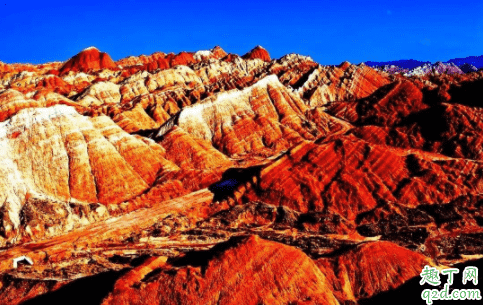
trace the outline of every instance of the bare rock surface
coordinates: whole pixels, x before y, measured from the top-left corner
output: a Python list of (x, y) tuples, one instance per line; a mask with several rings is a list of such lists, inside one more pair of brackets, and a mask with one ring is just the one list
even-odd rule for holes
[[(424, 264), (442, 268), (470, 262), (483, 256), (483, 174), (481, 93), (483, 72), (460, 73), (457, 67), (440, 63), (412, 76), (348, 62), (335, 66), (321, 66), (310, 57), (292, 53), (274, 60), (265, 49), (257, 47), (241, 57), (214, 46), (211, 50), (131, 56), (114, 62), (109, 55), (89, 47), (67, 61), (42, 64), (0, 64), (0, 304), (63, 304), (67, 297), (80, 304), (355, 304), (390, 296), (416, 280)], [(27, 255), (34, 263), (13, 265), (14, 259)]]
[(96, 70), (116, 68), (116, 64), (115, 64), (107, 53), (101, 52), (95, 47), (89, 47), (76, 55), (67, 61), (59, 70), (60, 74), (66, 73), (70, 71), (79, 72), (87, 72), (91, 70)]
[(204, 253), (190, 253), (176, 261), (170, 263), (161, 257), (147, 261), (118, 280), (114, 287), (112, 294), (106, 298), (103, 304), (157, 304), (161, 302), (165, 304), (198, 304), (202, 302), (206, 304), (247, 304), (260, 303), (283, 304), (293, 303), (304, 304), (339, 304), (328, 288), (327, 280), (312, 260), (299, 250), (273, 242), (266, 241), (254, 236), (237, 241), (232, 240), (227, 244), (221, 244)]

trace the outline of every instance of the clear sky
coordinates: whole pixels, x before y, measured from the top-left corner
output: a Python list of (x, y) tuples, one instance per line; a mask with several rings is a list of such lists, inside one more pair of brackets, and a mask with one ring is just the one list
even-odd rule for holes
[(219, 45), (228, 52), (242, 55), (258, 44), (264, 46), (274, 59), (289, 53), (309, 55), (321, 64), (338, 64), (345, 60), (355, 63), (366, 61), (384, 61), (402, 59), (433, 61), (483, 54), (483, 0), (437, 1), (361, 1), (346, 0), (342, 1), (267, 1), (257, 0), (193, 1), (189, 0), (165, 1), (80, 0), (72, 4), (61, 1), (0, 0), (0, 60), (7, 63), (20, 62), (41, 63), (51, 61), (65, 61), (86, 47), (93, 46), (108, 53), (115, 60), (131, 55), (150, 54), (157, 51), (167, 52), (196, 51)]

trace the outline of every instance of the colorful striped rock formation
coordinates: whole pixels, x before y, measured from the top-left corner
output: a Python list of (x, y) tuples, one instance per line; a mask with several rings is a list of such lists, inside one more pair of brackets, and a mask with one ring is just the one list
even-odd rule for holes
[(378, 300), (402, 294), (420, 296), (419, 275), (425, 265), (439, 268), (482, 263), (471, 261), (483, 255), (483, 153), (482, 72), (455, 73), (442, 64), (432, 67), (435, 72), (408, 77), (345, 62), (337, 66), (321, 66), (306, 55), (290, 54), (274, 60), (260, 45), (242, 56), (229, 54), (218, 46), (210, 50), (131, 56), (116, 61), (92, 46), (63, 63), (29, 64), (0, 64), (0, 304), (7, 304), (105, 304), (373, 304)]

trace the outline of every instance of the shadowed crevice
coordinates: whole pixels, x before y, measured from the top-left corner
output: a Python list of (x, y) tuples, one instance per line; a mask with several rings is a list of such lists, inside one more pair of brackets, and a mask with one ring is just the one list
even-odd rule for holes
[(36, 297), (20, 304), (25, 305), (43, 305), (47, 304), (52, 305), (63, 305), (67, 304), (72, 305), (96, 305), (101, 304), (102, 300), (112, 291), (115, 283), (120, 277), (128, 271), (128, 269), (124, 269), (120, 271), (111, 271), (83, 278), (72, 282), (55, 291)]
[(223, 173), (221, 180), (215, 183), (211, 184), (208, 188), (214, 195), (213, 202), (222, 201), (229, 198), (233, 193), (237, 187), (248, 182), (252, 181), (253, 177), (259, 177), (262, 167), (263, 166), (252, 166), (254, 167), (242, 168), (230, 168)]

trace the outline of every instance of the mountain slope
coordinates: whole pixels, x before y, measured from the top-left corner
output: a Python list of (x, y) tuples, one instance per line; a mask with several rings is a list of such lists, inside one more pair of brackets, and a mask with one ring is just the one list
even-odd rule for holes
[[(83, 51), (64, 63), (31, 64), (0, 64), (0, 304), (64, 304), (66, 299), (79, 304), (217, 304), (250, 303), (291, 304), (352, 304), (380, 298), (416, 280), (424, 265), (447, 268), (483, 255), (483, 169), (482, 72), (463, 73), (456, 65), (445, 63), (427, 64), (413, 70), (342, 63), (337, 66), (321, 66), (308, 56), (289, 54), (275, 60), (260, 46), (239, 57), (216, 46), (211, 50), (131, 56), (115, 62), (93, 47)], [(14, 261), (25, 254), (34, 264), (22, 261), (14, 267)]]

